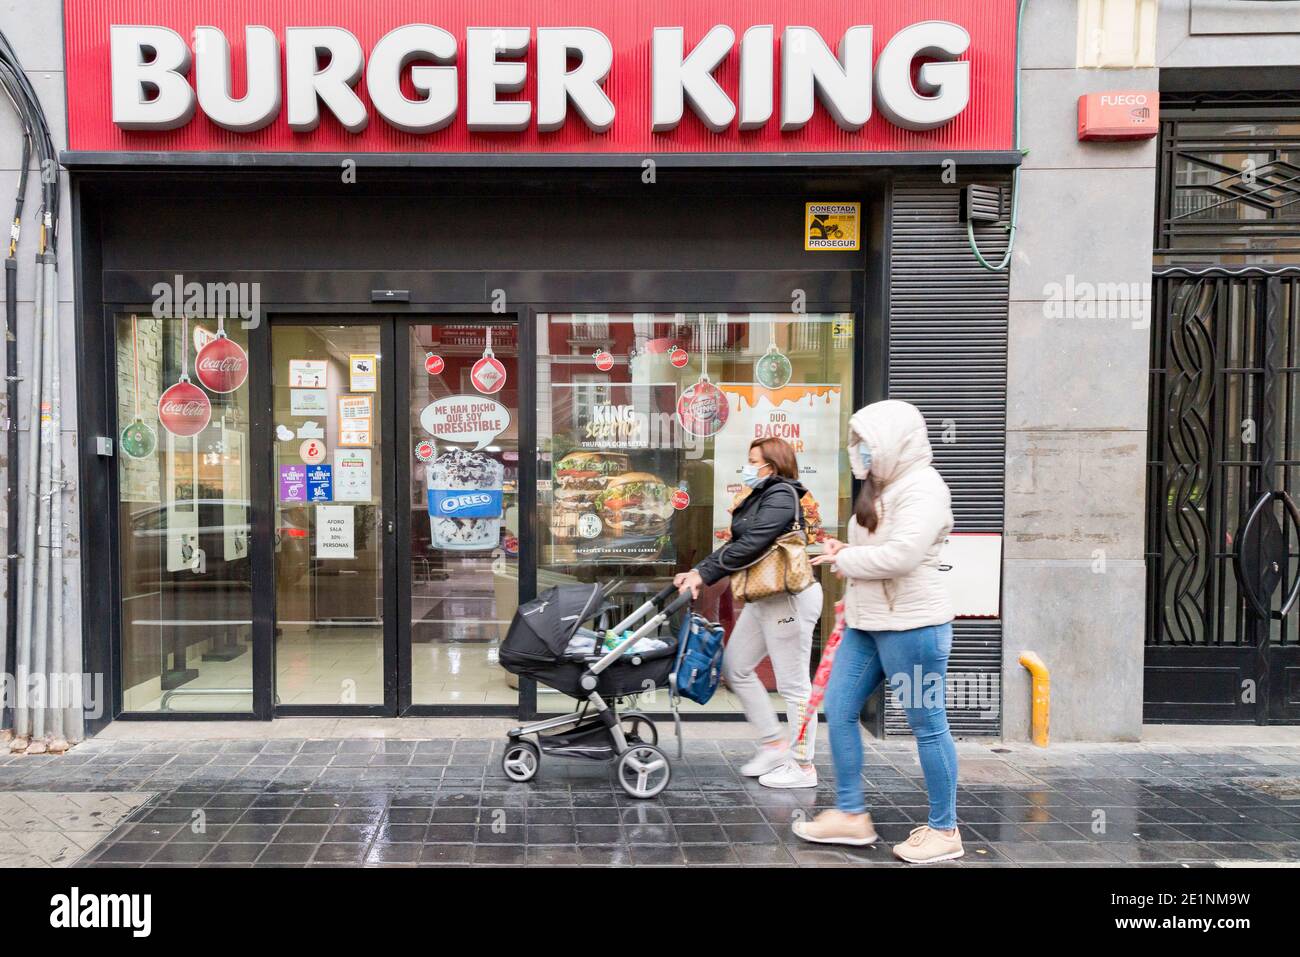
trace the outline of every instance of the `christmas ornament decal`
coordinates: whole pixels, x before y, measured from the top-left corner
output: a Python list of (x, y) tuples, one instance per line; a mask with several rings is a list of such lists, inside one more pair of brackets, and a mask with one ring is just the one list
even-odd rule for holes
[(163, 392), (158, 401), (159, 424), (170, 433), (179, 437), (197, 436), (208, 426), (211, 416), (211, 404), (205, 392), (190, 381), (188, 373), (188, 354), (189, 342), (188, 317), (182, 319), (183, 327), (181, 340), (182, 358), (182, 370), (178, 381)]
[(223, 320), (219, 320), (218, 332), (198, 352), (195, 363), (196, 376), (201, 384), (210, 391), (219, 394), (227, 394), (235, 391), (243, 385), (247, 378), (249, 370), (248, 356), (242, 347), (226, 336)]
[(717, 435), (726, 424), (729, 408), (726, 397), (718, 387), (711, 383), (705, 374), (698, 381), (683, 391), (678, 400), (676, 412), (679, 423), (686, 432), (697, 437), (708, 438)]
[(124, 454), (133, 459), (144, 459), (150, 456), (155, 452), (157, 445), (156, 434), (152, 428), (140, 418), (136, 418), (133, 422), (126, 426), (121, 433), (121, 446)]
[(426, 354), (424, 365), (426, 373), (430, 375), (440, 375), (445, 368), (445, 360), (440, 356), (431, 352)]
[(755, 366), (755, 375), (759, 384), (768, 389), (778, 389), (788, 384), (792, 376), (792, 364), (789, 358), (781, 352), (773, 341), (764, 355), (760, 357)]
[(207, 428), (211, 415), (211, 404), (205, 392), (183, 375), (181, 379), (163, 392), (159, 399), (158, 406), (159, 420), (165, 430), (178, 437), (196, 436)]
[(612, 369), (614, 365), (614, 358), (612, 354), (606, 350), (599, 350), (593, 354), (593, 359), (597, 369), (604, 371), (608, 371)]
[(481, 393), (490, 395), (498, 392), (504, 387), (507, 376), (506, 370), (502, 362), (495, 357), (491, 347), (491, 327), (485, 328), (486, 344), (482, 358), (475, 362), (471, 369), (470, 379), (475, 388)]
[(120, 443), (125, 455), (134, 459), (143, 459), (152, 455), (157, 447), (157, 436), (153, 428), (142, 420), (140, 409), (140, 390), (138, 348), (137, 316), (133, 314), (131, 318), (132, 334), (132, 350), (134, 373), (134, 420), (123, 429), (120, 436)]

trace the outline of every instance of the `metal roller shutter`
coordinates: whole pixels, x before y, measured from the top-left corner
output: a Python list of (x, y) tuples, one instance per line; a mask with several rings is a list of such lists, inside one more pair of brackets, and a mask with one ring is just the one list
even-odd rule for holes
[[(981, 268), (968, 247), (965, 224), (958, 221), (959, 189), (970, 177), (947, 186), (933, 173), (925, 177), (901, 177), (893, 184), (889, 246), (888, 395), (917, 404), (929, 421), (936, 466), (951, 488), (956, 530), (1003, 532), (1009, 283), (1007, 272), (995, 273)], [(1001, 622), (997, 620), (958, 620), (954, 627), (954, 645), (949, 668), (949, 719), (954, 735), (998, 735), (1001, 731)], [(1000, 257), (1007, 237), (1003, 227), (982, 225), (975, 230), (986, 258)], [(904, 714), (887, 694), (884, 724), (886, 735), (910, 735)], [(978, 182), (1006, 182), (1005, 178), (985, 175)]]

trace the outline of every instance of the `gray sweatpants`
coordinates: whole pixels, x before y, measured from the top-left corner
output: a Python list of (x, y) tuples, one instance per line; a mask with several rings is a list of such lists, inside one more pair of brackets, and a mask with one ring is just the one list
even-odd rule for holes
[[(722, 667), (727, 684), (739, 699), (746, 716), (762, 742), (776, 741), (784, 736), (768, 693), (755, 672), (764, 657), (770, 657), (779, 694), (786, 701), (789, 726), (786, 732), (792, 739), (797, 732), (811, 691), (810, 666), (814, 630), (822, 612), (823, 594), (820, 584), (816, 583), (797, 595), (779, 595), (745, 604), (725, 648)], [(814, 713), (804, 742), (794, 756), (801, 761), (811, 761), (817, 721)]]

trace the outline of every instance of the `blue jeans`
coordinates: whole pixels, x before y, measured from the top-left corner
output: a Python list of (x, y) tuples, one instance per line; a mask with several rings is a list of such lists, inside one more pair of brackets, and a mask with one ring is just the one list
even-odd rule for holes
[(825, 715), (835, 773), (838, 809), (851, 814), (867, 811), (862, 780), (863, 752), (859, 715), (869, 696), (886, 677), (891, 691), (898, 694), (915, 737), (930, 802), (929, 827), (946, 830), (956, 826), (957, 753), (949, 728), (945, 709), (946, 671), (952, 643), (952, 623), (900, 631), (868, 631), (846, 628), (836, 655), (825, 698)]

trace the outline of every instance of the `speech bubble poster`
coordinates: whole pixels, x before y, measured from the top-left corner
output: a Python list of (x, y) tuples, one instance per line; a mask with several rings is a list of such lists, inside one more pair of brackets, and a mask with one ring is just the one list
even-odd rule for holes
[(499, 402), (487, 397), (461, 394), (441, 398), (427, 405), (420, 413), (420, 426), (428, 435), (447, 443), (472, 445), (474, 451), (481, 451), (509, 427), (510, 411)]

